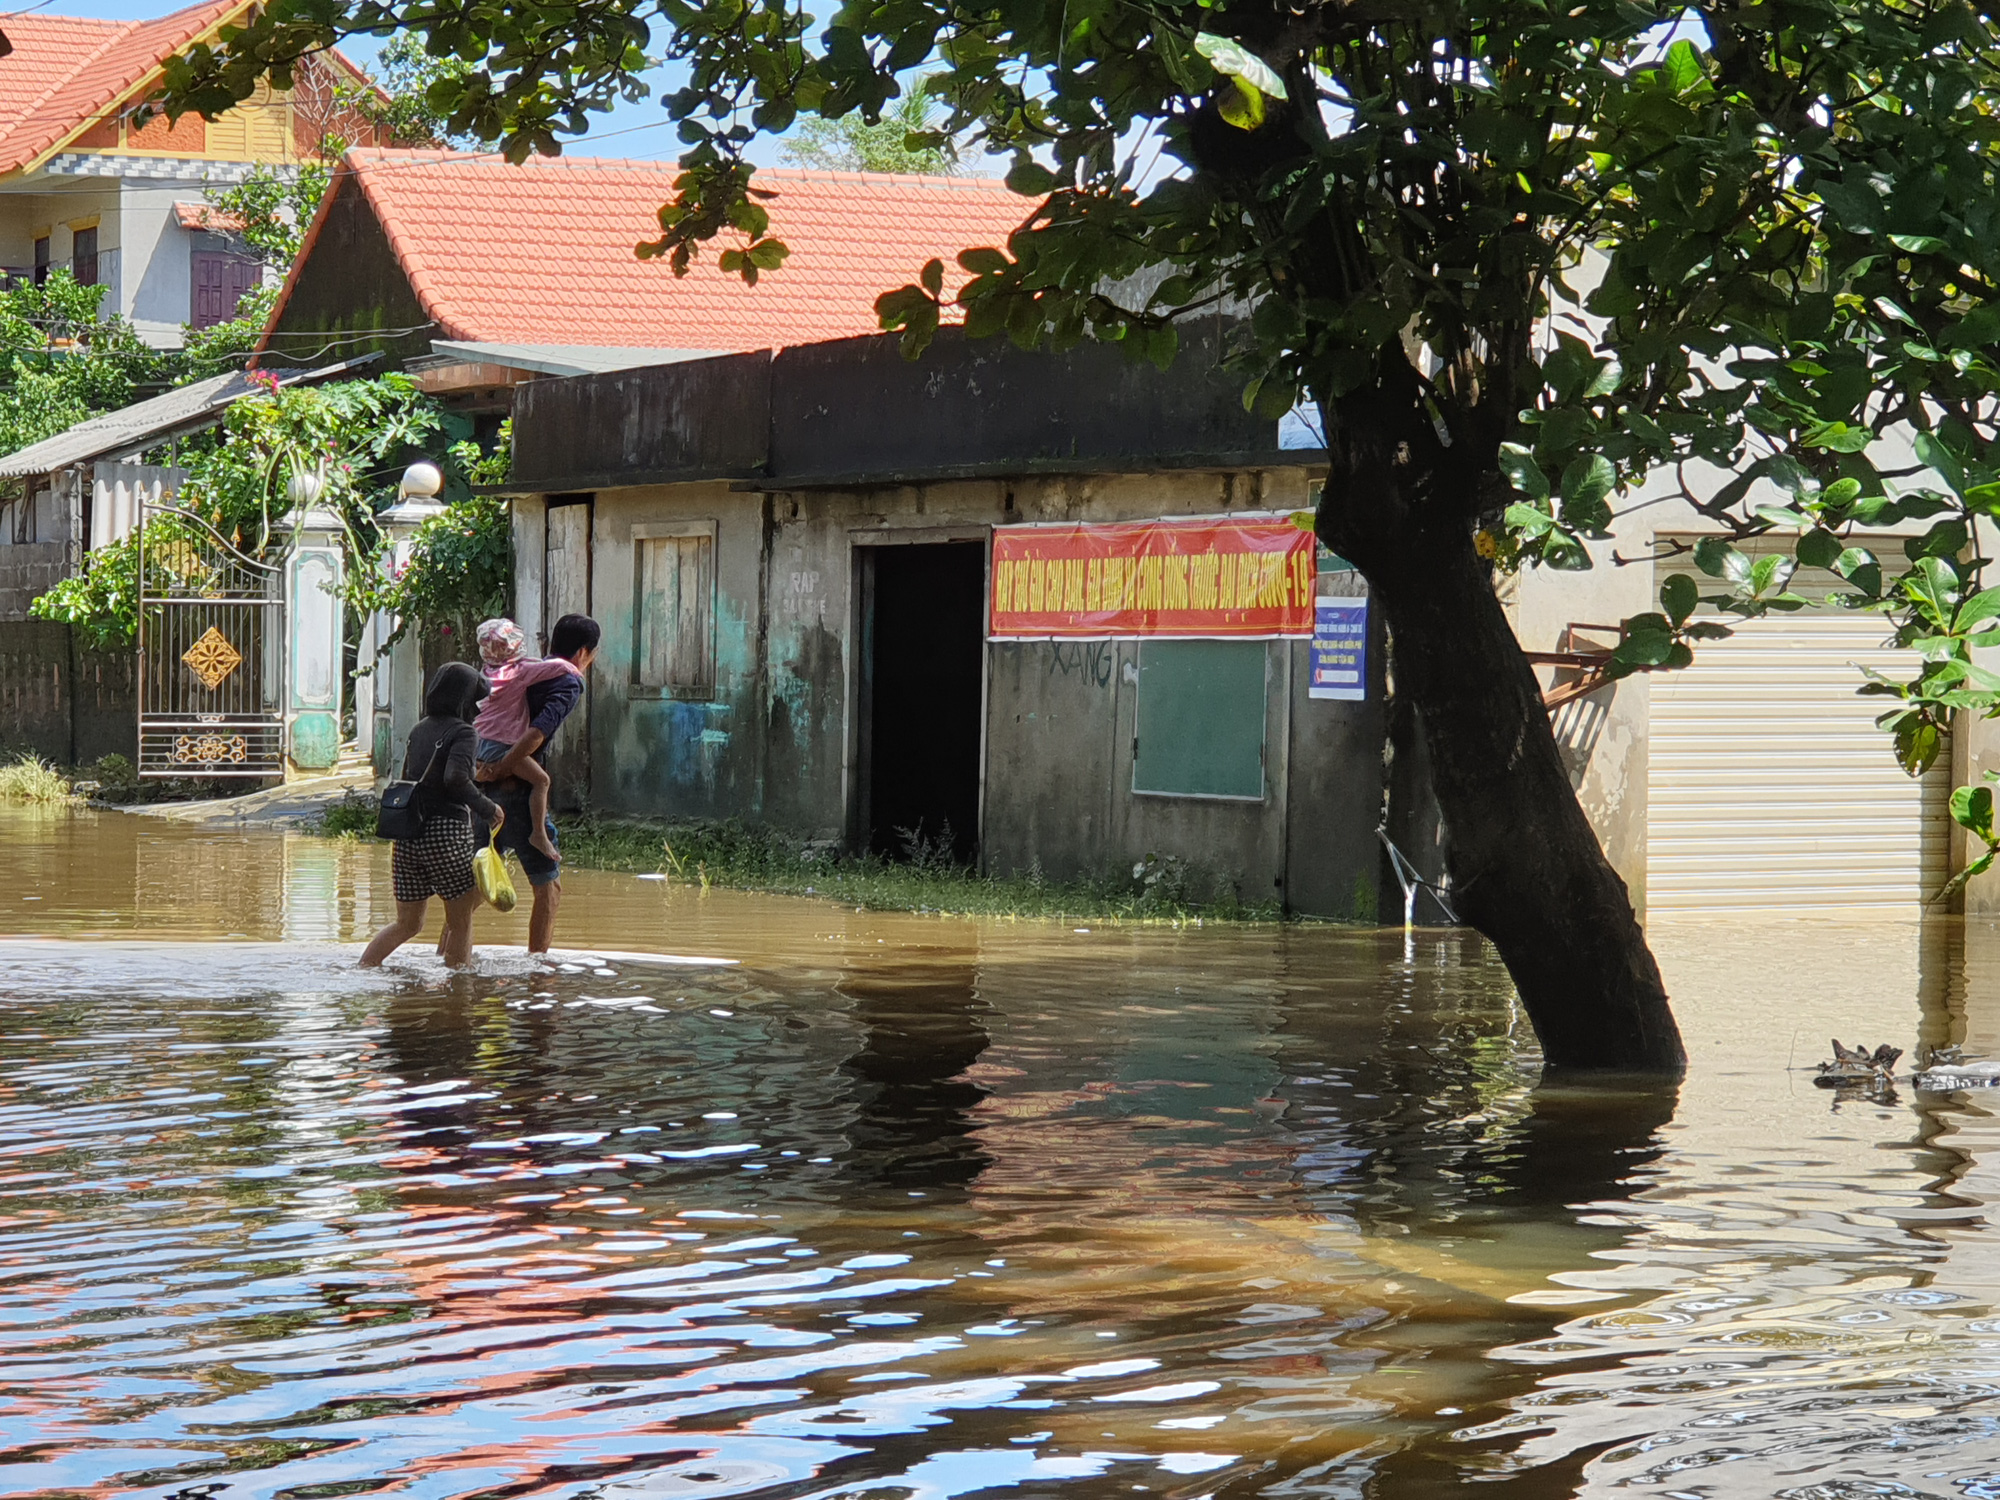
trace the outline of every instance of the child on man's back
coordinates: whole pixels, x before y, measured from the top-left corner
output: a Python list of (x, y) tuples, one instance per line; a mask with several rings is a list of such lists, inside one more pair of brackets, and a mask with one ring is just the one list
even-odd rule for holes
[[(480, 762), (499, 762), (529, 733), (531, 717), (527, 704), (527, 690), (535, 684), (578, 672), (575, 664), (564, 658), (535, 659), (525, 656), (525, 637), (520, 627), (509, 619), (490, 619), (477, 626), (476, 638), (490, 694), (481, 705), (473, 726), (478, 739), (476, 754)], [(530, 787), (530, 844), (552, 861), (560, 857), (546, 830), (550, 781), (547, 771), (529, 755), (520, 758), (514, 773)]]

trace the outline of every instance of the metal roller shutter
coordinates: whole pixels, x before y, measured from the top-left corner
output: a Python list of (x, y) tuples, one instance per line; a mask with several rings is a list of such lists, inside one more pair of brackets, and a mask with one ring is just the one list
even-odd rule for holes
[(1825, 607), (1741, 623), (1732, 639), (1701, 645), (1694, 667), (1651, 677), (1647, 905), (1651, 912), (1874, 907), (1914, 913), (1939, 891), (1949, 876), (1949, 748), (1920, 780), (1907, 777), (1894, 762), (1888, 736), (1872, 722), (1890, 700), (1856, 695), (1862, 664), (1900, 679), (1915, 655), (1885, 646), (1886, 624), (1880, 617)]

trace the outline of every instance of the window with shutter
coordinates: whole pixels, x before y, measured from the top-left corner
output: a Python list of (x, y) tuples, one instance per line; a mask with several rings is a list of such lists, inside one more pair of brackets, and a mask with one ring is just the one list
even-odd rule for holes
[(715, 686), (713, 639), (714, 533), (713, 523), (696, 523), (682, 528), (635, 528), (635, 646), (633, 660), (633, 686), (675, 697), (708, 697)]

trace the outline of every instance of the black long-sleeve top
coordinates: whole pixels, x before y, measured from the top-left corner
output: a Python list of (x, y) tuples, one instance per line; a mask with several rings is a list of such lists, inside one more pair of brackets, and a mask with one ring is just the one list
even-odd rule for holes
[(470, 808), (482, 823), (490, 823), (497, 805), (481, 792), (473, 776), (477, 741), (472, 725), (455, 715), (431, 715), (419, 721), (409, 737), (404, 766), (404, 779), (420, 781), (417, 801), (426, 819), (451, 808)]

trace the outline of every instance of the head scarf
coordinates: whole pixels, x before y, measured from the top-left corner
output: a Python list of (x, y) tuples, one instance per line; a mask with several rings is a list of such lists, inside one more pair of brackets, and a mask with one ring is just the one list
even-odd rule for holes
[(517, 659), (522, 655), (525, 645), (525, 635), (521, 628), (510, 619), (497, 618), (484, 621), (476, 628), (476, 638), (482, 662), (489, 667), (497, 667)]
[(456, 718), (469, 722), (475, 718), (478, 703), (488, 695), (489, 688), (481, 674), (468, 663), (448, 662), (437, 669), (427, 688), (424, 705), (427, 716)]

